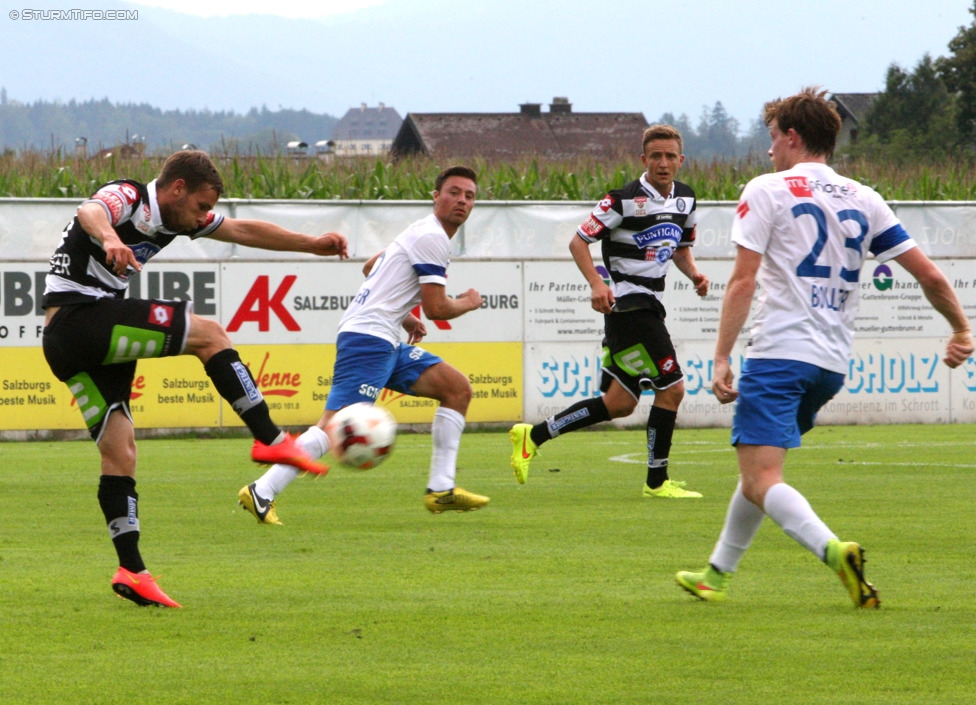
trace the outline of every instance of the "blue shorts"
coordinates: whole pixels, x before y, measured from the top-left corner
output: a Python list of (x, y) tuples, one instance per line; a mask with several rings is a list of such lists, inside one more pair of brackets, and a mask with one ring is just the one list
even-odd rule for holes
[(789, 448), (800, 447), (800, 436), (813, 427), (816, 414), (821, 407), (834, 397), (844, 384), (845, 376), (808, 363), (789, 360), (748, 358), (744, 362), (738, 385), (739, 395), (732, 425), (731, 445), (745, 444)]
[(337, 336), (337, 349), (332, 384), (326, 403), (325, 409), (335, 411), (357, 402), (375, 402), (384, 388), (405, 394), (413, 395), (411, 388), (426, 369), (441, 362), (441, 358), (418, 347), (402, 343), (396, 346), (381, 338), (366, 334), (343, 332)]

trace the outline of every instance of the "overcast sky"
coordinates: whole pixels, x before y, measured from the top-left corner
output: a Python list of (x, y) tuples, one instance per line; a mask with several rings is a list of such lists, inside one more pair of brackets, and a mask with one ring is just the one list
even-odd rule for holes
[[(167, 63), (165, 75), (183, 82), (175, 99), (157, 84), (154, 91), (133, 74), (125, 80), (106, 66), (67, 67), (93, 76), (90, 83), (70, 77), (71, 95), (42, 76), (16, 83), (15, 69), (32, 58), (4, 55), (3, 32), (37, 33), (34, 46), (43, 42), (44, 23), (21, 24), (0, 16), (0, 59), (6, 67), (0, 81), (17, 101), (107, 98), (114, 102), (149, 102), (163, 108), (234, 110), (244, 112), (252, 107), (308, 109), (340, 116), (350, 107), (382, 103), (406, 112), (515, 112), (521, 102), (549, 103), (554, 96), (566, 96), (577, 112), (640, 111), (651, 121), (665, 113), (686, 114), (696, 126), (704, 108), (720, 101), (743, 128), (757, 118), (764, 102), (815, 84), (840, 93), (880, 91), (890, 63), (911, 70), (926, 52), (936, 57), (950, 54), (947, 45), (962, 25), (971, 25), (973, 0), (822, 0), (806, 3), (772, 3), (767, 0), (689, 0), (685, 2), (561, 0), (347, 0), (312, 3), (295, 0), (137, 0), (140, 21), (123, 27), (136, 38), (131, 57), (115, 57), (138, 72), (160, 63), (156, 56), (140, 56), (138, 35), (165, 17), (167, 29), (173, 26), (171, 11), (187, 13), (184, 41), (213, 53), (234, 43), (223, 40), (239, 24), (220, 17), (252, 13), (278, 16), (267, 21), (266, 41), (232, 49), (240, 64), (231, 75), (213, 75), (209, 57), (194, 67), (191, 56)], [(77, 22), (71, 27), (81, 43), (109, 23)], [(253, 75), (251, 91), (241, 91), (241, 74)], [(262, 71), (281, 78), (280, 84), (257, 80)], [(295, 65), (305, 56), (309, 65), (296, 76)], [(87, 60), (77, 51), (75, 64)]]

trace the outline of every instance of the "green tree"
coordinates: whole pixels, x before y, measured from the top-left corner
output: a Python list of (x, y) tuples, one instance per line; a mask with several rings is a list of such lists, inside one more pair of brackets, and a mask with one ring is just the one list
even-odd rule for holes
[(956, 128), (956, 100), (949, 91), (930, 55), (926, 54), (910, 73), (893, 63), (889, 68), (886, 77), (885, 89), (872, 104), (864, 119), (865, 139), (852, 149), (855, 153), (869, 154), (898, 159), (945, 156), (958, 141), (959, 134)]
[(736, 150), (738, 143), (739, 122), (729, 115), (722, 103), (718, 100), (712, 108), (704, 107), (697, 131), (698, 137), (697, 152), (694, 156), (701, 158), (731, 158), (736, 156)]
[[(976, 18), (968, 27), (960, 27), (956, 36), (947, 44), (953, 55), (947, 57), (943, 57), (938, 60), (937, 67), (948, 90), (955, 94), (957, 99), (956, 126), (963, 142), (971, 146), (976, 144)], [(969, 12), (976, 17), (976, 0)]]

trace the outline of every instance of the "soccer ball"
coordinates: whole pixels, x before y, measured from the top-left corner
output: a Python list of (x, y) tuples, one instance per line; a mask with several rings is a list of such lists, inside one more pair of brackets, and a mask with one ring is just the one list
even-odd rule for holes
[(331, 418), (326, 427), (326, 432), (330, 445), (330, 453), (342, 464), (348, 467), (364, 470), (374, 468), (384, 461), (392, 452), (396, 436), (397, 424), (391, 413), (384, 408), (365, 402), (359, 402), (343, 408)]

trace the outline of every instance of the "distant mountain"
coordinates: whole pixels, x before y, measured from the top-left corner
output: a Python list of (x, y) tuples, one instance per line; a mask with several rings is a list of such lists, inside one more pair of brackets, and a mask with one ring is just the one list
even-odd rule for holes
[(115, 104), (106, 99), (81, 101), (70, 100), (66, 103), (39, 100), (26, 104), (8, 97), (6, 88), (0, 88), (0, 148), (19, 150), (28, 149), (73, 151), (79, 138), (85, 139), (88, 154), (123, 144), (143, 144), (148, 152), (172, 151), (188, 143), (212, 151), (226, 151), (269, 154), (284, 151), (289, 141), (299, 140), (311, 143), (330, 138), (339, 119), (332, 116), (312, 113), (306, 110), (254, 108), (246, 113), (201, 111), (164, 110), (147, 104)]

